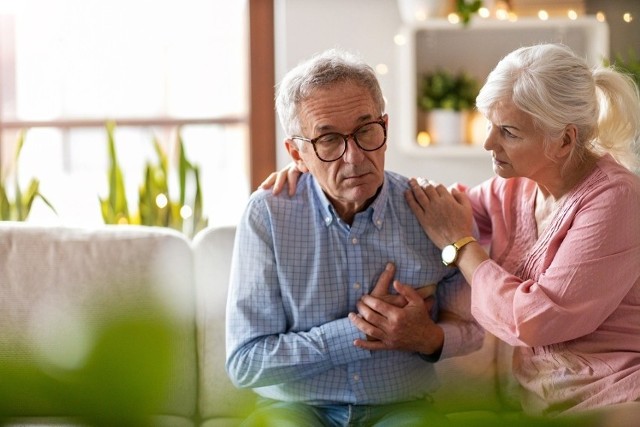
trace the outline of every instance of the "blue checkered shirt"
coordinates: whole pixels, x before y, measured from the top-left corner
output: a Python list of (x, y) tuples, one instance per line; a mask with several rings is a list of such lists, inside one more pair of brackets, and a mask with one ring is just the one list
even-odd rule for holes
[(437, 282), (437, 298), (439, 309), (455, 312), (463, 320), (456, 322), (440, 322), (446, 334), (441, 358), (467, 353), (481, 346), (482, 332), (469, 313), (470, 289), (457, 269), (446, 267), (440, 262), (440, 251), (426, 236), (404, 199), (404, 191), (408, 189), (407, 179), (395, 173), (386, 172), (383, 186), (373, 203), (364, 211), (356, 215), (351, 226), (344, 223), (337, 215), (316, 181), (310, 174), (302, 174), (294, 197), (283, 194), (275, 196), (269, 191), (258, 191), (252, 195), (237, 230), (227, 306), (227, 372), (236, 386), (252, 388), (261, 396), (284, 401), (300, 401), (316, 405), (341, 403), (356, 404), (384, 404), (423, 398), (438, 386), (433, 364), (417, 353), (398, 351), (370, 351), (354, 347), (353, 340), (365, 337), (346, 316), (356, 310), (356, 302), (373, 288), (386, 263), (392, 260), (397, 268), (395, 278), (415, 287)]

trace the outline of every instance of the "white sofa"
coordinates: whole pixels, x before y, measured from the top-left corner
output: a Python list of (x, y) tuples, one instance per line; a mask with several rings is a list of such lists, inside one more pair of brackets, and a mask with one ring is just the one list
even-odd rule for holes
[[(227, 227), (205, 229), (192, 240), (165, 228), (126, 226), (106, 226), (93, 229), (37, 226), (23, 223), (0, 222), (0, 425), (22, 426), (61, 425), (87, 425), (103, 416), (124, 425), (132, 420), (116, 418), (119, 412), (147, 407), (152, 414), (138, 425), (219, 427), (238, 425), (255, 400), (251, 391), (236, 389), (227, 378), (224, 368), (224, 328), (227, 287), (235, 229)], [(510, 349), (489, 334), (481, 350), (470, 355), (436, 363), (442, 385), (435, 397), (436, 406), (460, 425), (480, 425), (477, 421), (486, 420), (492, 426), (498, 419), (503, 426), (511, 414), (518, 413), (517, 399), (510, 373)], [(73, 387), (83, 375), (88, 356), (97, 345), (86, 331), (96, 330), (105, 307), (118, 313), (133, 314), (152, 322), (142, 322), (142, 329), (125, 327), (124, 335), (115, 335), (107, 352), (107, 373), (93, 383), (80, 398), (73, 394)], [(164, 383), (148, 382), (148, 389), (160, 393), (150, 405), (136, 404), (127, 408), (127, 393), (134, 397), (144, 396), (147, 377), (139, 373), (165, 364), (161, 345), (141, 361), (126, 352), (135, 346), (143, 352), (154, 347), (152, 324), (157, 314), (149, 308), (151, 301), (160, 301), (165, 320), (169, 319), (174, 362)], [(143, 333), (133, 337), (125, 335), (130, 329)], [(127, 371), (129, 359), (137, 367)]]

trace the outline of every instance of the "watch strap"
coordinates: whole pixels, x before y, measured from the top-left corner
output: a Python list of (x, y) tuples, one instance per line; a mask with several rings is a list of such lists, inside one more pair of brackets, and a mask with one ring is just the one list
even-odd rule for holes
[(459, 250), (467, 244), (473, 242), (477, 241), (476, 240), (475, 238), (471, 236), (467, 236), (467, 237), (462, 238), (453, 243), (453, 247), (454, 245), (458, 251)]

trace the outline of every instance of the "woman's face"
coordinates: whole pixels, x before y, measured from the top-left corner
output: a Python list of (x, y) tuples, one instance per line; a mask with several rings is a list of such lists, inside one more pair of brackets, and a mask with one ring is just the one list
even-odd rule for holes
[(489, 131), (484, 144), (485, 149), (492, 152), (493, 164), (493, 169), (496, 174), (504, 178), (521, 177), (526, 177), (538, 182), (542, 181), (556, 165), (545, 153), (544, 138), (541, 132), (535, 129), (533, 120), (531, 116), (517, 108), (511, 100), (498, 103), (489, 114)]

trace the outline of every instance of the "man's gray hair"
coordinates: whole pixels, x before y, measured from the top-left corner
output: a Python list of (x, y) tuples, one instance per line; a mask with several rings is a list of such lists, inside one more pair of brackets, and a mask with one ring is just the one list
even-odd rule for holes
[(335, 84), (346, 82), (354, 82), (369, 91), (379, 110), (380, 115), (384, 114), (385, 102), (381, 89), (374, 70), (367, 64), (354, 54), (336, 49), (331, 49), (315, 55), (308, 60), (304, 61), (288, 72), (277, 87), (276, 102), (276, 107), (280, 122), (288, 136), (298, 135), (301, 131), (301, 126), (298, 115), (300, 105), (312, 94), (315, 89), (329, 87)]

